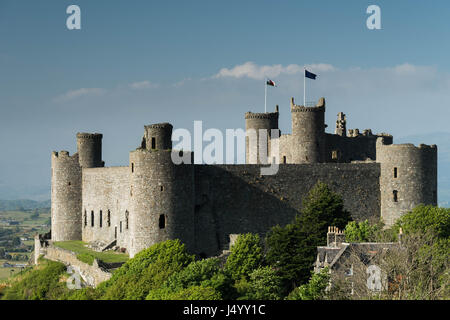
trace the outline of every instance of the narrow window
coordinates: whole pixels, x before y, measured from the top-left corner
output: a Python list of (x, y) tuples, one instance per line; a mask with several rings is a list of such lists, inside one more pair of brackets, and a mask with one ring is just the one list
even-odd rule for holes
[(94, 227), (94, 211), (91, 211), (91, 227)]
[(120, 221), (120, 233), (122, 233), (122, 221)]
[(117, 239), (117, 225), (115, 228), (114, 238)]
[(163, 214), (161, 214), (159, 218), (159, 227), (160, 229), (164, 229), (166, 224), (166, 222), (165, 215)]
[(339, 157), (338, 150), (334, 150), (333, 152), (332, 150), (332, 160), (338, 160), (338, 155)]
[(156, 141), (155, 137), (152, 137), (152, 143), (151, 141), (152, 147), (152, 149), (155, 149), (156, 147)]
[(283, 156), (283, 163), (286, 164), (286, 156)]
[(134, 171), (134, 163), (131, 164), (131, 170), (133, 174)]
[(71, 186), (71, 182), (68, 182), (68, 186)]
[(99, 227), (102, 228), (102, 210), (100, 210), (99, 219)]
[(394, 202), (398, 202), (398, 192), (399, 191), (395, 190), (393, 192), (393, 200)]
[(125, 227), (128, 231), (129, 227), (129, 213), (127, 210), (125, 213)]
[(394, 178), (397, 178), (398, 174), (398, 171), (397, 167), (394, 167)]
[(164, 186), (160, 186), (160, 191), (164, 191)]
[(86, 228), (87, 224), (87, 212), (85, 209), (84, 214), (84, 225)]
[(107, 224), (109, 228), (111, 225), (111, 219), (110, 210), (108, 210), (107, 217)]

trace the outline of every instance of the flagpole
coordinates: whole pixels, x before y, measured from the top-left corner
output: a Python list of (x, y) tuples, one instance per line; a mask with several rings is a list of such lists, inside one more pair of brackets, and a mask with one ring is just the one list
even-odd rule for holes
[(267, 94), (267, 78), (264, 82), (265, 88), (265, 113), (267, 112), (266, 109)]
[(306, 68), (304, 65), (304, 107), (306, 107)]

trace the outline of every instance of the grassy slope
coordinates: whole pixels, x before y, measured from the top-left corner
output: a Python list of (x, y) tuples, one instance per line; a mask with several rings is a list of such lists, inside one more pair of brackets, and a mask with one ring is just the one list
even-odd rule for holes
[(85, 247), (86, 243), (79, 241), (65, 241), (63, 242), (53, 242), (54, 245), (63, 249), (69, 250), (76, 253), (79, 260), (87, 263), (92, 264), (95, 257), (96, 258), (102, 261), (107, 263), (126, 262), (129, 258), (127, 254), (112, 252), (97, 252)]

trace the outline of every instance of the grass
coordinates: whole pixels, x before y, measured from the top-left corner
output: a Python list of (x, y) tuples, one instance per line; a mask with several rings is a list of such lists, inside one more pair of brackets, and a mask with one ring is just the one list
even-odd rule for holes
[[(1, 265), (0, 267), (0, 280), (4, 280), (9, 278), (9, 277), (14, 275), (20, 272), (21, 270), (21, 268), (13, 268), (7, 267), (9, 268), (3, 268)], [(12, 273), (11, 270), (14, 270)]]
[(77, 258), (81, 261), (92, 265), (95, 258), (104, 262), (109, 263), (126, 262), (129, 258), (127, 254), (122, 253), (118, 253), (110, 251), (104, 252), (97, 252), (85, 247), (86, 243), (79, 241), (64, 241), (62, 242), (53, 242), (54, 246), (64, 249), (69, 250), (77, 254)]

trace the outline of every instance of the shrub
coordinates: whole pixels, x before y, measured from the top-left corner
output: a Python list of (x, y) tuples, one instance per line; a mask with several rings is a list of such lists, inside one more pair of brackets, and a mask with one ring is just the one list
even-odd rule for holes
[(262, 253), (263, 251), (259, 235), (255, 234), (247, 233), (238, 236), (236, 243), (232, 246), (230, 254), (225, 264), (225, 269), (231, 276), (235, 280), (245, 277), (247, 278), (251, 272), (261, 264), (263, 257)]

